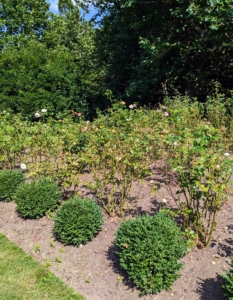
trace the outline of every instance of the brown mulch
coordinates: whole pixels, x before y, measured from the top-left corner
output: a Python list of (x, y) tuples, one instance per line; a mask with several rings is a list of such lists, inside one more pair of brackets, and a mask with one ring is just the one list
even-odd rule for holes
[[(119, 268), (119, 264), (112, 243), (114, 239), (114, 235), (118, 228), (120, 219), (116, 217), (112, 218), (105, 214), (105, 221), (101, 231), (94, 239), (86, 244), (79, 247), (69, 246), (64, 246), (58, 241), (54, 240), (54, 248), (51, 242), (53, 235), (53, 220), (45, 217), (39, 220), (25, 220), (19, 217), (15, 209), (16, 205), (12, 202), (6, 203), (0, 201), (0, 232), (4, 234), (12, 241), (43, 264), (48, 260), (52, 263), (49, 268), (53, 273), (84, 296), (88, 300), (134, 300), (138, 299), (147, 300), (165, 300), (169, 299), (180, 300), (195, 300), (199, 299), (206, 300), (220, 300), (224, 299), (221, 288), (222, 280), (220, 276), (223, 272), (223, 269), (230, 269), (227, 263), (229, 260), (229, 256), (233, 254), (233, 241), (232, 237), (233, 229), (232, 218), (233, 202), (227, 202), (218, 216), (217, 221), (217, 227), (210, 246), (201, 250), (195, 249), (188, 253), (182, 260), (185, 264), (181, 272), (181, 276), (174, 284), (171, 291), (164, 291), (156, 295), (149, 295), (140, 297), (140, 293), (131, 283), (127, 281), (127, 277), (123, 271)], [(147, 180), (139, 187), (135, 182), (134, 187), (135, 195), (140, 187), (140, 194), (135, 209), (131, 211), (133, 215), (144, 213), (153, 214), (160, 206), (163, 198), (170, 200), (165, 188), (161, 182), (161, 188), (159, 193), (155, 195), (151, 195), (150, 190), (150, 180)], [(87, 190), (84, 186), (80, 188), (80, 195), (87, 196)], [(40, 245), (40, 251), (35, 253), (35, 245)]]

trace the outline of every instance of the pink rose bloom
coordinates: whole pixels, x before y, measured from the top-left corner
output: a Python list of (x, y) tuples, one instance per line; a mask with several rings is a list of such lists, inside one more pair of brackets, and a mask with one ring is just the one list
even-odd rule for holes
[(152, 171), (155, 167), (155, 164), (153, 162), (150, 166), (150, 168)]
[(164, 112), (164, 116), (167, 117), (169, 116), (169, 113), (168, 112)]
[(134, 108), (134, 105), (131, 104), (130, 106), (129, 104), (129, 108), (132, 109)]
[(123, 105), (127, 104), (123, 101), (119, 102)]
[(81, 117), (82, 114), (79, 112), (77, 114), (78, 117)]

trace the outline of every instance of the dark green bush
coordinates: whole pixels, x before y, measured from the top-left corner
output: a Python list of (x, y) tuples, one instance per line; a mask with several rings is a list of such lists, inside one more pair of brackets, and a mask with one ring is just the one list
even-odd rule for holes
[(93, 201), (89, 199), (82, 199), (78, 197), (73, 197), (66, 202), (61, 206), (57, 212), (55, 217), (54, 232), (57, 237), (65, 244), (72, 244), (78, 246), (86, 242), (94, 237), (100, 230), (103, 223), (103, 218), (100, 207)]
[(19, 184), (25, 181), (25, 178), (22, 172), (17, 170), (9, 170), (5, 169), (0, 171), (0, 200), (6, 201), (7, 202), (11, 201), (14, 194)]
[(229, 264), (231, 267), (231, 269), (224, 274), (222, 276), (224, 280), (223, 283), (222, 287), (224, 291), (224, 296), (228, 297), (229, 300), (233, 300), (233, 257), (230, 257), (231, 261)]
[(33, 181), (29, 183), (24, 183), (19, 185), (13, 198), (17, 205), (17, 210), (20, 215), (25, 218), (39, 218), (45, 215), (46, 211), (52, 211), (57, 208), (59, 200), (61, 199), (62, 194), (60, 190), (56, 184), (49, 178), (40, 177), (42, 178)]
[(121, 224), (116, 234), (115, 245), (117, 248), (120, 261), (120, 265), (127, 273), (129, 277), (140, 290), (143, 296), (145, 294), (157, 293), (164, 289), (170, 289), (174, 281), (180, 276), (179, 271), (183, 265), (177, 261), (183, 257), (186, 249), (186, 243), (182, 238), (182, 234), (177, 224), (162, 212), (159, 212), (152, 217), (147, 215), (137, 217), (136, 219), (124, 220)]

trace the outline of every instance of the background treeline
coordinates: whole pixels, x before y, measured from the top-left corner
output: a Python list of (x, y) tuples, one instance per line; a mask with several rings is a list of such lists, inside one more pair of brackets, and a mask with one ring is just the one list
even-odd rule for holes
[[(93, 117), (98, 109), (107, 108), (112, 98), (121, 99), (128, 103), (137, 102), (143, 105), (154, 105), (162, 101), (164, 92), (171, 94), (177, 92), (194, 97), (203, 102), (216, 86), (216, 82), (220, 83), (222, 93), (231, 99), (231, 91), (233, 84), (233, 0), (169, 0), (165, 1), (141, 0), (79, 1), (59, 0), (59, 14), (49, 13), (49, 4), (44, 0), (0, 0), (0, 109), (10, 108), (15, 112), (20, 112), (29, 117), (42, 107), (47, 109), (51, 115), (67, 110), (82, 112), (87, 117)], [(93, 5), (98, 12), (98, 17), (90, 22), (85, 21), (80, 14), (80, 8), (87, 11)]]

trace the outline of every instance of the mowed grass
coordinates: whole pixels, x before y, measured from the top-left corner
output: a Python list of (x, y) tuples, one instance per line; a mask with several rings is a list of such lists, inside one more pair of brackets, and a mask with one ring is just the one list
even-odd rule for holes
[(24, 253), (23, 250), (7, 239), (4, 235), (0, 233), (0, 300), (22, 300), (26, 299), (35, 300), (45, 300), (49, 299), (53, 300), (57, 299), (62, 300), (84, 300), (85, 298), (79, 294), (75, 293), (73, 289), (70, 288), (43, 266), (37, 262), (30, 256)]

